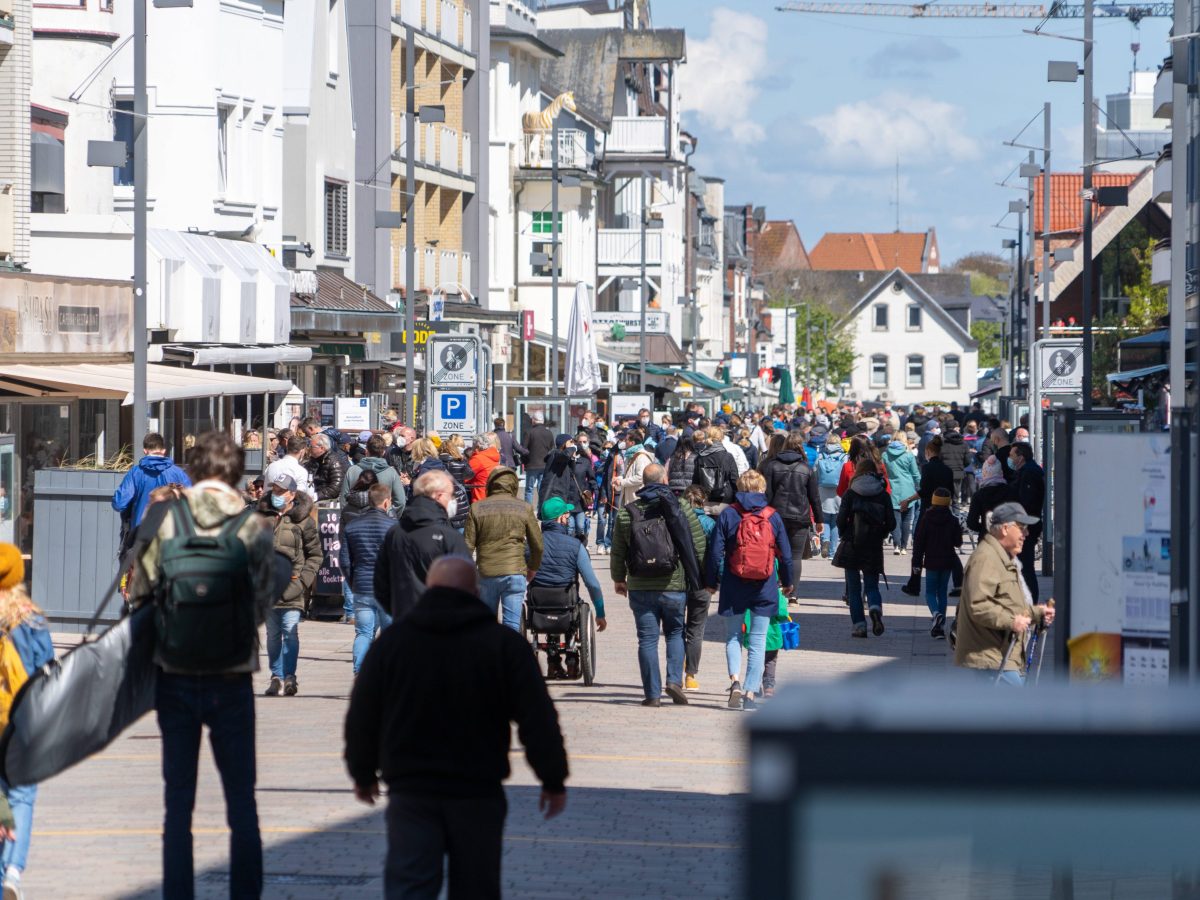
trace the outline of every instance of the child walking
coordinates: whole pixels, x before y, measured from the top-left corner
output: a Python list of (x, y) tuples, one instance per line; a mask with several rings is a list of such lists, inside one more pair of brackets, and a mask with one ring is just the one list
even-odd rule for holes
[(948, 591), (951, 574), (958, 551), (962, 544), (962, 526), (951, 510), (952, 497), (949, 489), (938, 487), (933, 494), (930, 508), (922, 513), (917, 526), (913, 547), (913, 570), (923, 566), (926, 570), (926, 601), (933, 619), (930, 634), (933, 639), (944, 639)]

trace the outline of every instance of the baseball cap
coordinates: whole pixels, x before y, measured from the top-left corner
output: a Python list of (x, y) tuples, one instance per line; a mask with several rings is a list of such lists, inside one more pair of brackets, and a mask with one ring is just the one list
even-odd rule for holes
[(372, 431), (365, 430), (360, 432), (358, 436), (358, 442), (361, 444), (366, 444), (368, 440), (372, 437)]
[(575, 510), (575, 506), (558, 497), (551, 497), (542, 504), (541, 511), (541, 517), (542, 521), (551, 521), (555, 520), (564, 514)]
[(1020, 504), (1015, 502), (1007, 502), (999, 505), (993, 509), (991, 521), (993, 525), (998, 525), (1014, 523), (1029, 525), (1037, 524), (1041, 519), (1028, 515)]
[(285, 473), (280, 473), (272, 482), (273, 486), (278, 486), (284, 490), (290, 492), (295, 492), (297, 489), (297, 482), (293, 477)]

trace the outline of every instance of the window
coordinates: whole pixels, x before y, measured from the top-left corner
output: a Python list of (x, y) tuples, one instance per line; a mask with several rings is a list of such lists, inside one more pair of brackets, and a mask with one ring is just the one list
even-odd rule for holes
[(228, 190), (229, 184), (229, 125), (232, 107), (224, 106), (217, 106), (217, 164), (218, 192), (223, 194)]
[[(552, 235), (554, 230), (551, 212), (534, 212), (532, 230), (533, 234), (539, 234)], [(560, 212), (557, 218), (557, 230), (560, 235), (563, 230), (562, 213)]]
[[(534, 264), (532, 267), (532, 274), (536, 277), (552, 277), (555, 273), (560, 277), (562, 276), (561, 260), (555, 260), (554, 246), (552, 242), (548, 241), (535, 241), (533, 244), (533, 253), (545, 253), (552, 261), (560, 263), (554, 268), (549, 263), (545, 264)], [(557, 267), (557, 273), (552, 270)]]
[(113, 140), (126, 143), (127, 150), (127, 161), (125, 166), (113, 169), (113, 184), (121, 186), (132, 186), (134, 182), (133, 143), (134, 138), (133, 129), (134, 119), (132, 114), (134, 105), (132, 100), (118, 100), (114, 102), (113, 123)]
[(907, 306), (907, 320), (906, 325), (908, 331), (918, 331), (922, 330), (922, 310), (919, 305), (914, 304)]
[(326, 26), (327, 38), (327, 70), (331, 80), (336, 80), (339, 74), (338, 57), (338, 47), (341, 28), (341, 11), (338, 5), (338, 0), (329, 0), (328, 15)]
[(906, 388), (924, 388), (924, 361), (922, 356), (918, 355), (909, 355), (906, 361)]
[(326, 180), (324, 186), (325, 242), (325, 253), (331, 256), (346, 257), (348, 249), (347, 231), (348, 227), (348, 185), (344, 182)]
[(873, 355), (870, 361), (870, 387), (875, 388), (886, 388), (888, 384), (888, 358), (884, 355)]
[(888, 308), (886, 304), (879, 304), (873, 307), (873, 330), (878, 331), (888, 331)]
[(948, 355), (943, 357), (942, 362), (942, 387), (957, 389), (960, 387), (960, 360), (958, 356), (954, 355)]

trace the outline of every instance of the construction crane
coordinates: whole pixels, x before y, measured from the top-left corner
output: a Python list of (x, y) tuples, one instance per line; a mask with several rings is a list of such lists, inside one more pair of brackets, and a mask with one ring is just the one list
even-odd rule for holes
[[(1084, 5), (1057, 2), (1049, 4), (968, 4), (844, 2), (820, 2), (816, 0), (794, 0), (778, 7), (778, 11), (789, 12), (881, 16), (909, 18), (1005, 18), (1028, 19), (1071, 19), (1084, 17)], [(1175, 5), (1169, 1), (1144, 4), (1121, 5), (1109, 3), (1095, 6), (1094, 12), (1097, 17), (1124, 18), (1136, 25), (1144, 18), (1173, 18)]]

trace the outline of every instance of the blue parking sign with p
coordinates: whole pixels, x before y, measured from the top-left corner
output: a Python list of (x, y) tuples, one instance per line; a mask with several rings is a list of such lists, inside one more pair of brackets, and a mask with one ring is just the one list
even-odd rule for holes
[(448, 420), (462, 420), (466, 418), (468, 409), (466, 393), (443, 393), (441, 397), (441, 418)]

